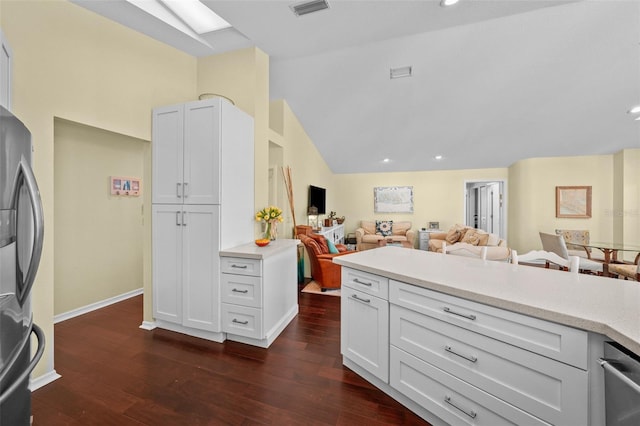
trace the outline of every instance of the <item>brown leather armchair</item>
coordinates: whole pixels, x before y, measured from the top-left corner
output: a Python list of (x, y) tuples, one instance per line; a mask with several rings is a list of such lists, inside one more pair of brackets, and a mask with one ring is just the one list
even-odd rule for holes
[(331, 288), (333, 289), (341, 287), (341, 266), (332, 262), (332, 258), (343, 255), (353, 253), (353, 251), (348, 251), (345, 245), (335, 244), (340, 253), (329, 253), (328, 245), (324, 236), (316, 234), (308, 234), (310, 235), (299, 234), (298, 237), (304, 245), (307, 251), (310, 261), (310, 266), (312, 279), (318, 283), (323, 288)]

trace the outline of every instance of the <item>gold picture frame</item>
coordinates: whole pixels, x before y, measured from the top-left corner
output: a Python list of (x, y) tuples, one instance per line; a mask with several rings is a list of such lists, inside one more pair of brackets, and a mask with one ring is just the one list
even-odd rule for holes
[(592, 186), (556, 186), (556, 218), (591, 218), (592, 214)]

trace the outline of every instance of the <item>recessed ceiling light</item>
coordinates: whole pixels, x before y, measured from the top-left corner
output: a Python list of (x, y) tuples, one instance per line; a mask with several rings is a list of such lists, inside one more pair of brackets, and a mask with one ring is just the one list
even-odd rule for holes
[(444, 7), (451, 6), (459, 2), (459, 0), (441, 0), (441, 1), (440, 5)]
[(290, 7), (294, 14), (299, 17), (305, 15), (324, 10), (329, 8), (329, 3), (325, 0), (313, 0), (311, 1), (305, 2), (292, 5)]
[(389, 163), (391, 160), (389, 158), (385, 158), (381, 161), (384, 163)]
[(412, 75), (412, 66), (404, 66), (406, 67), (391, 68), (390, 71), (390, 78), (393, 79), (407, 77), (411, 77)]
[(439, 161), (443, 159), (444, 157), (441, 155), (435, 155), (433, 158), (434, 160)]
[(640, 105), (636, 105), (638, 106), (635, 106), (626, 112), (632, 114), (636, 114), (640, 113)]

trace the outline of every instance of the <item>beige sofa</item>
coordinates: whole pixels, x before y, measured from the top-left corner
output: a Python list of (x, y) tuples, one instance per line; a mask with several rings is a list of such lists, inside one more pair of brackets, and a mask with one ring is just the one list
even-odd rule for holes
[(416, 230), (411, 230), (412, 222), (408, 221), (374, 220), (372, 221), (361, 221), (361, 226), (355, 230), (356, 237), (357, 249), (359, 251), (380, 247), (380, 240), (389, 240), (393, 243), (401, 243), (415, 247)]
[(480, 230), (460, 225), (456, 225), (447, 232), (437, 233), (430, 233), (429, 238), (429, 251), (441, 253), (443, 244), (446, 240), (446, 246), (457, 246), (464, 245), (468, 253), (472, 253), (477, 252), (479, 257), (483, 246), (487, 246), (487, 251), (486, 260), (509, 260), (511, 255), (511, 250), (507, 245), (506, 241), (502, 239), (497, 235)]

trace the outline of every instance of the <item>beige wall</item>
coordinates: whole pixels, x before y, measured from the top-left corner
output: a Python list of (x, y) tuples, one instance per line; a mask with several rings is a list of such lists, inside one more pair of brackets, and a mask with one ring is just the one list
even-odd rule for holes
[[(615, 168), (614, 173), (614, 198), (613, 207), (609, 213), (612, 217), (614, 224), (614, 241), (638, 247), (640, 247), (640, 149), (627, 149), (615, 154), (614, 159)], [(637, 253), (633, 252), (624, 252), (624, 260), (632, 261)]]
[(55, 194), (54, 227), (56, 234), (54, 245), (55, 258), (54, 273), (54, 315), (60, 314), (129, 292), (143, 288), (143, 197), (111, 196), (109, 189), (109, 179), (110, 175), (143, 178), (144, 158), (150, 148), (150, 142), (56, 118), (54, 128), (54, 188)]
[[(352, 174), (337, 175), (335, 204), (328, 204), (327, 208), (336, 211), (339, 216), (346, 216), (345, 232), (353, 232), (359, 225), (361, 220), (384, 219), (412, 221), (414, 230), (427, 226), (430, 221), (440, 222), (440, 228), (445, 230), (458, 223), (464, 223), (465, 181), (502, 180), (508, 181), (508, 170), (504, 168), (488, 169), (412, 172), (396, 173)], [(414, 208), (413, 214), (378, 214), (374, 212), (373, 191), (377, 186), (413, 186)]]
[(42, 327), (49, 342), (42, 360), (34, 372), (34, 377), (53, 372), (54, 259), (54, 118), (57, 117), (150, 141), (150, 110), (155, 106), (185, 101), (196, 98), (196, 59), (70, 3), (65, 1), (21, 1), (3, 0), (0, 4), (0, 25), (13, 51), (13, 110), (25, 123), (31, 131), (34, 145), (34, 169), (44, 203), (45, 241), (42, 259), (34, 287), (33, 300), (34, 321)]
[[(333, 174), (321, 156), (319, 152), (286, 102), (281, 100), (271, 102), (270, 115), (271, 127), (274, 131), (272, 137), (277, 144), (283, 148), (284, 157), (283, 165), (291, 168), (294, 196), (296, 223), (300, 225), (307, 225), (308, 186), (313, 185), (327, 188), (327, 209), (339, 205), (338, 196), (338, 176)], [(293, 228), (293, 222), (288, 205), (288, 199), (284, 198), (282, 207), (286, 214), (284, 226), (289, 235)], [(276, 135), (275, 130), (281, 132)]]
[[(554, 229), (589, 229), (592, 241), (611, 241), (613, 237), (613, 219), (611, 213), (613, 207), (614, 169), (613, 155), (526, 159), (513, 164), (509, 169), (509, 245), (521, 252), (542, 248), (538, 232), (554, 233)], [(555, 186), (592, 186), (592, 217), (588, 219), (562, 218), (555, 218)]]
[[(255, 206), (266, 206), (268, 202), (269, 135), (269, 58), (265, 53), (254, 47), (198, 59), (197, 83), (198, 93), (209, 93), (220, 94), (230, 98), (242, 110), (254, 117), (255, 135)], [(256, 237), (260, 232), (258, 223), (255, 230)]]

